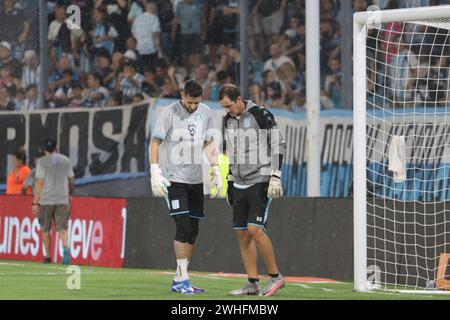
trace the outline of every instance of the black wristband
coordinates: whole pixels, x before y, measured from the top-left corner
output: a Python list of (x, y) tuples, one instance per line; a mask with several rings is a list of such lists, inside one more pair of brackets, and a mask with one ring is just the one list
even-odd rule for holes
[(40, 206), (40, 204), (38, 203), (34, 203), (31, 205), (36, 206)]

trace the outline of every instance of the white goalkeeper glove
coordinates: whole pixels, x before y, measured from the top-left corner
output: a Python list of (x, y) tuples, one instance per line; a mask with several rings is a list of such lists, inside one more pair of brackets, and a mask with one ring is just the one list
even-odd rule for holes
[(212, 196), (215, 197), (215, 198), (219, 196), (221, 192), (223, 186), (222, 185), (222, 179), (220, 170), (219, 166), (213, 166), (212, 169), (212, 175), (211, 184), (211, 188), (216, 188), (216, 192), (215, 195)]
[(167, 189), (171, 184), (162, 174), (162, 172), (158, 164), (152, 164), (151, 167), (151, 186), (153, 194), (157, 197), (163, 197), (167, 195), (168, 194), (168, 190)]
[(270, 198), (275, 198), (282, 197), (283, 195), (283, 191), (281, 181), (281, 172), (280, 170), (276, 170), (272, 172), (272, 175), (270, 179), (269, 184), (267, 195)]

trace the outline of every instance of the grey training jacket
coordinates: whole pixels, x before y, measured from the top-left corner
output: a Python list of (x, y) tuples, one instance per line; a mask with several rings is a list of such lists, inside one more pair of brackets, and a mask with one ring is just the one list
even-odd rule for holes
[(272, 113), (266, 109), (257, 105), (251, 101), (244, 101), (245, 105), (245, 109), (243, 113), (240, 117), (233, 117), (228, 114), (225, 118), (225, 140), (227, 152), (230, 162), (230, 169), (231, 173), (234, 177), (235, 183), (242, 185), (250, 185), (267, 182), (271, 176), (272, 170), (281, 170), (282, 160), (286, 152), (286, 144)]

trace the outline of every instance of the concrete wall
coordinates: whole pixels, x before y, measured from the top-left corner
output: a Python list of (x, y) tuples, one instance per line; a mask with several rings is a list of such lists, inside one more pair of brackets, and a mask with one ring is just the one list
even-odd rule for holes
[[(269, 218), (269, 234), (273, 242), (280, 270), (285, 275), (327, 277), (344, 281), (353, 280), (353, 258), (352, 199), (316, 199), (284, 198), (273, 202)], [(125, 267), (172, 269), (176, 267), (173, 248), (173, 242), (175, 227), (170, 217), (164, 199), (144, 198), (140, 199), (129, 199)], [(200, 223), (200, 232), (190, 269), (200, 271), (245, 273), (241, 261), (238, 243), (232, 230), (232, 213), (225, 200), (206, 200), (206, 214), (208, 218)], [(266, 270), (260, 261), (260, 273), (265, 274)]]

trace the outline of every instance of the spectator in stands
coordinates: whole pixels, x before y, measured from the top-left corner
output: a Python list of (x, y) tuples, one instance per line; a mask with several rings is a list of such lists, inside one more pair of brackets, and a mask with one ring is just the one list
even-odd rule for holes
[(189, 76), (200, 63), (200, 55), (203, 51), (202, 36), (204, 32), (201, 20), (203, 12), (203, 7), (199, 3), (192, 0), (183, 0), (178, 4), (172, 28), (171, 39), (175, 44), (176, 38), (177, 26), (180, 25), (180, 39), (181, 53), (184, 58), (184, 65)]
[(116, 94), (122, 94), (122, 104), (126, 104), (131, 103), (134, 96), (142, 93), (142, 85), (144, 81), (144, 76), (136, 71), (137, 67), (135, 63), (129, 63), (124, 64), (123, 71), (118, 77), (116, 83)]
[(278, 36), (283, 25), (285, 9), (287, 4), (287, 0), (260, 0), (258, 8), (262, 18), (262, 25), (264, 34), (268, 39), (272, 39), (272, 43), (278, 42)]
[(448, 60), (447, 56), (432, 57), (432, 66), (430, 69), (430, 74), (428, 84), (429, 89), (430, 101), (437, 102), (441, 106), (446, 106), (448, 99), (449, 90), (448, 85), (449, 87), (448, 78), (449, 80)]
[[(228, 50), (228, 54), (226, 59), (221, 59), (221, 61), (218, 67), (218, 70), (225, 70), (229, 73), (234, 74), (238, 79), (240, 72), (240, 59), (241, 59), (239, 51), (235, 49), (230, 48), (230, 50)], [(249, 63), (249, 68), (251, 68), (251, 63)]]
[[(392, 38), (397, 48), (397, 53), (392, 57), (391, 62), (388, 66), (388, 71), (390, 87), (394, 102), (396, 101), (401, 102), (405, 100), (410, 100), (413, 96), (413, 89), (416, 84), (415, 79), (418, 78), (419, 61), (416, 55), (411, 51), (409, 46), (405, 44), (401, 36), (398, 35)], [(425, 78), (429, 68), (427, 59), (425, 63), (423, 78)]]
[[(392, 60), (397, 53), (397, 47), (395, 42), (395, 38), (402, 35), (403, 27), (403, 23), (395, 22), (388, 22), (383, 28), (382, 33), (380, 37), (380, 43), (379, 43), (381, 51), (386, 53), (383, 58), (384, 58), (386, 63), (389, 64), (393, 61)], [(389, 0), (386, 6), (386, 9), (397, 9), (398, 5), (396, 0)]]
[(296, 70), (291, 64), (285, 63), (278, 69), (277, 74), (282, 86), (288, 100), (291, 101), (293, 92), (301, 90), (305, 88), (305, 83), (306, 81), (304, 75), (303, 70)]
[(107, 20), (114, 28), (118, 32), (118, 37), (114, 39), (115, 45), (115, 50), (124, 51), (126, 46), (126, 40), (130, 34), (130, 31), (127, 19), (129, 11), (129, 0), (96, 0), (95, 7), (102, 7), (106, 8)]
[(120, 106), (121, 104), (117, 97), (115, 95), (111, 95), (107, 102), (107, 107), (113, 107)]
[(175, 72), (175, 67), (172, 65), (170, 65), (167, 70), (166, 75), (163, 79), (164, 82), (162, 84), (160, 88), (160, 97), (163, 98), (172, 98), (177, 99), (181, 97), (180, 92), (180, 88), (174, 76)]
[(126, 42), (126, 51), (128, 50), (137, 51), (137, 39), (133, 36), (129, 36)]
[(19, 88), (16, 92), (15, 96), (13, 99), (15, 106), (15, 110), (22, 110), (24, 105), (25, 95), (25, 90), (21, 88)]
[(330, 110), (335, 108), (335, 107), (327, 92), (323, 89), (322, 88), (320, 93), (321, 109), (324, 110)]
[(325, 84), (324, 89), (329, 97), (333, 103), (334, 107), (340, 109), (342, 108), (342, 95), (341, 97), (342, 87), (341, 80), (342, 78), (341, 65), (339, 60), (335, 58), (332, 58), (329, 63), (329, 71), (325, 79)]
[(63, 85), (64, 81), (63, 72), (66, 70), (70, 70), (72, 71), (72, 75), (75, 80), (79, 80), (78, 76), (74, 71), (72, 68), (72, 64), (70, 59), (66, 56), (62, 56), (59, 60), (56, 68), (52, 73), (49, 78), (49, 83), (48, 87), (50, 91), (54, 91), (55, 90), (62, 85)]
[(106, 49), (111, 56), (114, 51), (114, 41), (119, 35), (117, 31), (113, 25), (107, 20), (107, 15), (106, 11), (104, 7), (99, 7), (94, 9), (93, 20), (93, 30), (91, 30), (91, 36), (93, 40), (93, 45), (95, 49), (102, 48)]
[(281, 86), (283, 91), (285, 92), (285, 88), (283, 88), (283, 84), (278, 80), (276, 75), (274, 71), (270, 70), (265, 70), (262, 75), (263, 79), (262, 86), (264, 88), (271, 84), (271, 83), (276, 82)]
[(127, 20), (128, 18), (128, 24), (131, 25), (132, 25), (134, 21), (138, 16), (144, 12), (144, 1), (146, 0), (133, 0), (132, 2), (129, 10)]
[(320, 13), (322, 18), (335, 20), (334, 19), (338, 16), (339, 9), (339, 5), (337, 1), (333, 0), (324, 0), (320, 1)]
[[(6, 194), (11, 195), (18, 195), (22, 194), (22, 186), (26, 178), (31, 170), (26, 164), (27, 160), (26, 151), (23, 149), (18, 149), (14, 155), (13, 160), (13, 170), (9, 174), (7, 178), (7, 185)], [(31, 195), (31, 189), (26, 192)]]
[(205, 0), (203, 19), (202, 23), (205, 26), (206, 32), (204, 40), (205, 44), (208, 46), (209, 56), (209, 60), (208, 58), (209, 65), (214, 66), (217, 61), (217, 50), (221, 43), (221, 35), (223, 27), (222, 22), (218, 17), (217, 6), (217, 0)]
[(111, 58), (109, 54), (106, 50), (98, 50), (95, 57), (94, 70), (97, 73), (101, 76), (102, 80), (102, 82), (106, 88), (112, 89), (114, 86), (114, 79), (115, 75), (112, 68), (111, 67)]
[(171, 86), (172, 88), (170, 91), (174, 92), (179, 90), (180, 89), (176, 79), (174, 76), (175, 72), (175, 67), (169, 63), (166, 59), (161, 58), (157, 60), (155, 67), (155, 82), (159, 89), (167, 83), (166, 79), (168, 78), (171, 82)]
[(25, 52), (23, 60), (22, 76), (21, 87), (26, 88), (32, 85), (37, 85), (40, 79), (40, 75), (41, 69), (39, 65), (38, 56), (34, 50), (29, 50)]
[(13, 97), (15, 96), (17, 91), (20, 87), (21, 84), (19, 79), (13, 76), (11, 72), (10, 67), (6, 66), (4, 66), (0, 68), (0, 86), (5, 87), (11, 95)]
[(287, 21), (288, 21), (294, 16), (301, 17), (303, 20), (305, 17), (305, 0), (289, 0), (287, 4), (286, 15), (287, 13)]
[(236, 80), (235, 75), (227, 71), (223, 70), (219, 71), (218, 71), (216, 76), (217, 80), (218, 84), (219, 82), (220, 87), (224, 85), (225, 84), (235, 84), (236, 82)]
[(21, 107), (21, 111), (35, 111), (41, 109), (41, 105), (39, 100), (38, 91), (36, 84), (32, 84), (26, 88), (25, 91), (25, 99), (24, 99)]
[(50, 90), (46, 95), (46, 98), (52, 108), (66, 108), (69, 104), (71, 100), (72, 96), (72, 89), (74, 77), (73, 76), (73, 72), (71, 69), (67, 69), (62, 72), (62, 77), (61, 81), (58, 81), (59, 84), (53, 95)]
[(281, 48), (279, 44), (275, 43), (270, 46), (270, 52), (271, 58), (265, 62), (263, 69), (263, 71), (271, 70), (272, 71), (276, 72), (279, 67), (286, 63), (290, 64), (295, 67), (294, 61), (285, 55), (282, 54)]
[(259, 12), (258, 13), (258, 8), (259, 0), (254, 0), (249, 2), (250, 7), (249, 10), (250, 15), (249, 16), (248, 36), (249, 44), (249, 49), (252, 56), (255, 60), (259, 60), (263, 51), (264, 45), (263, 46), (262, 25), (261, 16)]
[(279, 82), (273, 82), (263, 87), (265, 97), (265, 101), (264, 106), (268, 108), (275, 108), (280, 109), (285, 108), (284, 99), (284, 98), (281, 85)]
[(353, 0), (353, 11), (355, 12), (359, 12), (366, 11), (367, 9), (367, 2), (364, 0)]
[(216, 17), (215, 18), (216, 23), (220, 26), (220, 31), (217, 35), (221, 45), (220, 50), (220, 62), (218, 70), (225, 70), (239, 55), (238, 48), (237, 50), (239, 36), (237, 27), (239, 10), (238, 2), (235, 0), (218, 0), (215, 5), (216, 9), (215, 10)]
[[(340, 52), (340, 38), (339, 33), (335, 32), (338, 28), (337, 24), (331, 19), (323, 19), (320, 24), (320, 28), (321, 60), (321, 66), (328, 66), (328, 61), (333, 58), (339, 58)], [(326, 68), (321, 69), (322, 75), (326, 72)]]
[(144, 68), (144, 77), (145, 79), (142, 85), (142, 89), (143, 93), (146, 97), (158, 97), (159, 95), (159, 89), (155, 81), (155, 74), (152, 68), (148, 66)]
[(174, 45), (171, 38), (172, 28), (174, 17), (173, 5), (171, 1), (161, 0), (157, 0), (158, 8), (158, 16), (160, 23), (161, 30), (160, 35), (160, 41), (161, 45), (162, 55), (163, 56), (169, 59), (174, 59), (173, 45)]
[(249, 99), (256, 103), (257, 105), (261, 106), (265, 105), (264, 93), (261, 87), (257, 82), (254, 82), (250, 84), (249, 89)]
[[(220, 83), (237, 83), (240, 66), (240, 54), (236, 47), (238, 40), (238, 0), (174, 0), (57, 0), (55, 7), (55, 19), (50, 18), (49, 39), (54, 52), (60, 52), (59, 61), (55, 57), (49, 87), (53, 94), (63, 85), (62, 72), (67, 69), (72, 69), (74, 80), (87, 83), (87, 76), (94, 71), (100, 74), (106, 88), (111, 90), (106, 105), (122, 103), (121, 92), (116, 90), (119, 73), (123, 73), (123, 64), (133, 63), (138, 68), (136, 73), (145, 78), (141, 89), (145, 96), (157, 96), (176, 97), (179, 93), (179, 83), (188, 78), (197, 78), (204, 83), (205, 99), (213, 99)], [(281, 85), (281, 91), (287, 105), (293, 104), (298, 91), (305, 89), (305, 29), (304, 24), (305, 0), (250, 0), (249, 41), (252, 59), (249, 75), (251, 81), (260, 83), (262, 87), (268, 84), (261, 81), (262, 70), (272, 70), (271, 76)], [(340, 60), (340, 31), (337, 19), (339, 12), (339, 0), (323, 0), (321, 4), (321, 45), (322, 75), (329, 75), (328, 62), (334, 59)], [(154, 18), (159, 21), (161, 32), (159, 36), (161, 44), (159, 55), (168, 59), (163, 64), (159, 58), (149, 59), (144, 55), (144, 64), (138, 51), (143, 51), (131, 31), (139, 22), (137, 18), (146, 16), (145, 6), (150, 7)], [(15, 77), (21, 80), (23, 90), (36, 81), (32, 80), (38, 69), (37, 55), (29, 53), (20, 68)], [(66, 14), (65, 9), (70, 3), (82, 6), (82, 14), (91, 18), (82, 20), (82, 30), (68, 31), (64, 21)], [(209, 44), (209, 56), (206, 61), (212, 66), (200, 65), (200, 56), (203, 44)], [(182, 57), (191, 56), (181, 63), (177, 47), (172, 48), (174, 32), (177, 37), (179, 32)], [(8, 96), (19, 104), (20, 98), (20, 87), (10, 86)], [(354, 0), (354, 10), (359, 11), (365, 9), (367, 0)], [(271, 58), (267, 61), (259, 60), (267, 50), (270, 45)], [(218, 45), (222, 45), (219, 66), (215, 66)], [(263, 44), (257, 44), (262, 32), (267, 36)], [(334, 97), (324, 90), (323, 97), (331, 101)], [(138, 93), (126, 99), (130, 101), (141, 99)], [(168, 71), (171, 64), (176, 65), (171, 78)], [(0, 70), (2, 65), (1, 51), (8, 51), (0, 45)], [(148, 42), (154, 39), (147, 36), (140, 38)], [(134, 28), (146, 34), (143, 27)], [(390, 60), (397, 52), (387, 54)], [(392, 29), (395, 33), (398, 26), (394, 25)], [(177, 18), (172, 19), (176, 11)], [(326, 86), (323, 80), (322, 89)]]
[(19, 60), (22, 59), (30, 29), (30, 25), (26, 15), (25, 15), (23, 11), (15, 6), (16, 2), (15, 0), (3, 0), (3, 8), (0, 8), (0, 41), (6, 41), (10, 44), (13, 57)]
[(68, 27), (66, 23), (66, 8), (61, 5), (56, 5), (55, 10), (55, 18), (50, 24), (48, 30), (48, 39), (50, 47), (50, 57), (53, 65), (55, 66), (63, 54), (70, 59), (72, 64), (74, 64), (74, 56), (73, 58), (74, 49), (72, 43), (71, 31)]
[(132, 99), (131, 103), (134, 104), (141, 102), (144, 100), (144, 96), (141, 94), (136, 94)]
[(15, 104), (13, 100), (7, 90), (6, 87), (0, 87), (0, 111), (14, 111), (15, 109)]
[(157, 13), (157, 8), (155, 0), (145, 0), (145, 11), (134, 20), (132, 27), (132, 33), (137, 41), (137, 49), (140, 55), (142, 64), (153, 66), (158, 56), (162, 56), (162, 51), (160, 43), (160, 34), (161, 30), (160, 23)]
[(22, 67), (22, 65), (20, 61), (14, 58), (11, 54), (12, 47), (11, 47), (10, 43), (6, 41), (2, 41), (1, 43), (0, 41), (0, 68), (7, 67), (8, 67), (12, 74), (15, 78), (21, 79)]
[(95, 72), (88, 75), (88, 86), (83, 93), (84, 98), (81, 104), (82, 107), (93, 108), (98, 108), (105, 107), (107, 103), (109, 96), (109, 91), (103, 86), (103, 82), (102, 77), (99, 73)]
[(122, 56), (122, 64), (132, 63), (139, 67), (140, 67), (139, 61), (139, 57), (136, 51), (132, 50), (127, 50)]
[(68, 108), (78, 108), (83, 107), (83, 100), (84, 102), (83, 93), (83, 87), (81, 83), (79, 82), (75, 82), (72, 88), (72, 98), (68, 106)]
[(282, 48), (282, 54), (290, 57), (297, 66), (299, 65), (299, 54), (305, 55), (305, 43), (306, 39), (305, 32), (305, 26), (302, 22), (300, 16), (294, 16), (290, 18), (288, 30), (287, 28), (280, 37), (280, 44), (284, 44)]
[(209, 99), (212, 87), (212, 82), (210, 78), (209, 71), (209, 69), (206, 64), (201, 64), (196, 68), (195, 73), (194, 80), (195, 80), (202, 86), (203, 92), (203, 100), (207, 100)]
[(294, 112), (306, 112), (306, 94), (304, 90), (300, 90), (293, 93), (293, 100), (291, 110)]

